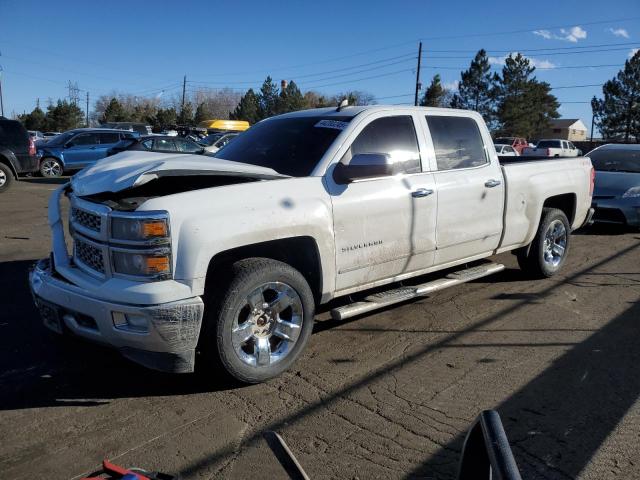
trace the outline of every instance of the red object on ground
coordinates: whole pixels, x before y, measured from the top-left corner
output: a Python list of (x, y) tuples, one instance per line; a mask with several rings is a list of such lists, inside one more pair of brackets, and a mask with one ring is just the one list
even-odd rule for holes
[[(127, 469), (111, 463), (106, 459), (104, 459), (102, 465), (102, 471), (98, 473), (101, 475), (104, 474), (112, 475), (110, 478), (121, 478), (126, 475), (134, 475), (137, 480), (150, 480), (149, 478), (141, 474)], [(95, 476), (83, 478), (82, 480), (105, 480), (104, 477)]]

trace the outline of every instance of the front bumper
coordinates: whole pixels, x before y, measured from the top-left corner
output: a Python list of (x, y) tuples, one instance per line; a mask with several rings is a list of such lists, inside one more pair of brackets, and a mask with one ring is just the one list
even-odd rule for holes
[(601, 223), (624, 224), (634, 227), (640, 227), (640, 198), (636, 197), (627, 198), (617, 197), (604, 199), (600, 198), (594, 198), (592, 206), (595, 210), (594, 218), (593, 219), (595, 223)]
[[(200, 296), (153, 305), (141, 305), (113, 302), (92, 297), (83, 289), (69, 282), (56, 272), (51, 260), (46, 259), (38, 262), (29, 274), (29, 280), (34, 299), (41, 313), (45, 326), (58, 333), (70, 332), (80, 337), (116, 348), (126, 357), (149, 368), (176, 373), (192, 372), (194, 368), (196, 347), (203, 317), (204, 305)], [(135, 326), (128, 323), (123, 323), (123, 318), (135, 319)]]

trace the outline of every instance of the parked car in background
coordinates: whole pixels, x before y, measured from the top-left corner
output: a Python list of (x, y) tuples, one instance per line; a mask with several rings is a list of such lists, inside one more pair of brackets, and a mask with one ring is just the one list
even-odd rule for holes
[(37, 172), (37, 163), (35, 143), (33, 139), (23, 125), (18, 120), (10, 120), (4, 117), (0, 117), (0, 193), (7, 191), (13, 181), (17, 179), (19, 175)]
[(61, 134), (63, 132), (44, 132), (43, 137), (45, 138), (43, 139), (49, 140)]
[(502, 144), (494, 144), (496, 151), (499, 156), (519, 156), (518, 152), (510, 145)]
[(556, 157), (576, 157), (582, 155), (582, 152), (574, 146), (572, 142), (560, 139), (543, 139), (538, 142), (534, 148), (526, 147), (523, 151), (522, 155), (529, 156)]
[(596, 172), (596, 177), (592, 205), (595, 209), (594, 222), (622, 224), (635, 227), (640, 227), (640, 145), (606, 144), (593, 150), (587, 155), (591, 160)]
[(518, 154), (522, 154), (523, 149), (529, 146), (528, 142), (524, 138), (520, 137), (499, 137), (494, 140), (494, 144), (508, 145), (513, 146), (514, 150), (518, 152)]
[(42, 132), (38, 131), (29, 130), (28, 132), (30, 136), (34, 141), (35, 142), (42, 140), (45, 138)]
[(122, 140), (117, 144), (108, 150), (107, 157), (124, 151), (148, 151), (164, 153), (206, 154), (205, 148), (192, 140), (173, 136), (154, 135), (135, 138), (131, 138)]
[(235, 138), (240, 133), (214, 133), (216, 134), (211, 134), (206, 137), (199, 142), (200, 143), (205, 146), (205, 151), (212, 153), (216, 152)]
[(140, 135), (148, 135), (152, 134), (152, 127), (149, 125), (144, 123), (128, 122), (108, 122), (101, 125), (101, 128), (106, 128), (132, 131), (137, 133)]
[[(541, 278), (559, 273), (571, 249), (571, 232), (583, 225), (590, 215), (594, 171), (588, 158), (500, 163), (487, 128), (480, 113), (455, 109), (391, 106), (338, 107), (293, 112), (259, 122), (212, 157), (172, 155), (155, 162), (142, 152), (126, 152), (81, 171), (52, 195), (48, 216), (52, 230), (53, 254), (37, 264), (30, 274), (30, 285), (46, 327), (61, 334), (71, 333), (118, 348), (126, 357), (154, 369), (176, 372), (192, 372), (197, 361), (217, 373), (223, 368), (238, 380), (253, 383), (269, 379), (288, 369), (301, 354), (313, 330), (315, 306), (386, 284), (388, 291), (358, 296), (354, 303), (338, 306), (330, 314), (339, 321), (504, 270), (504, 265), (488, 262), (468, 268), (464, 264), (513, 250), (523, 271)], [(396, 287), (391, 284), (444, 269), (439, 279)], [(65, 246), (63, 223), (69, 221), (74, 243), (71, 258)], [(60, 201), (64, 194), (71, 202), (71, 216), (61, 216)]]
[(66, 171), (78, 170), (88, 166), (107, 156), (107, 151), (124, 139), (138, 137), (137, 133), (115, 129), (104, 129), (82, 128), (65, 132), (38, 146), (37, 155), (39, 162), (39, 171), (42, 176), (49, 177), (59, 177)]

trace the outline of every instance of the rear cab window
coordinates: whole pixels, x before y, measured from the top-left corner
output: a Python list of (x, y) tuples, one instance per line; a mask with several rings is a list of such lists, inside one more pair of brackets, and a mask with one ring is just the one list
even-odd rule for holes
[(426, 118), (434, 146), (437, 164), (439, 171), (479, 167), (489, 163), (480, 131), (475, 120), (470, 117), (429, 115)]

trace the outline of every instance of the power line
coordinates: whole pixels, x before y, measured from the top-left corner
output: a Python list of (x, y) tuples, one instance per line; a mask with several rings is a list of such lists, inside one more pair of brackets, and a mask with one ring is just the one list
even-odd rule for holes
[(354, 79), (343, 81), (322, 85), (317, 85), (307, 86), (306, 89), (320, 88), (354, 82), (362, 81), (367, 80), (389, 76), (394, 75), (401, 73), (412, 72), (416, 69), (403, 69), (397, 71), (371, 76)]
[[(572, 51), (554, 52), (544, 53), (545, 56), (570, 55), (605, 52), (616, 51), (628, 50), (630, 47), (620, 47), (618, 48), (612, 48), (600, 49), (586, 50)], [(468, 56), (451, 56), (429, 55), (429, 58), (444, 59), (465, 59), (470, 57)], [(525, 50), (520, 50), (514, 49), (514, 50), (498, 52), (495, 51), (490, 53), (521, 53), (525, 54), (529, 52)], [(631, 45), (638, 45), (636, 42)]]

